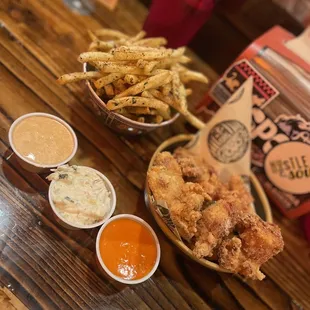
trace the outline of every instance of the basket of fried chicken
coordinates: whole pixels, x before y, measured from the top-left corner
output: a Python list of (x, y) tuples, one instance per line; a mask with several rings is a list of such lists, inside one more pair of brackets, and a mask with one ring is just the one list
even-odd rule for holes
[(217, 171), (204, 160), (202, 156), (197, 156), (184, 147), (194, 136), (188, 135), (180, 135), (165, 141), (156, 151), (148, 168), (145, 196), (147, 204), (157, 223), (170, 240), (182, 251), (191, 258), (204, 266), (218, 271), (238, 274), (246, 278), (256, 280), (262, 280), (265, 276), (260, 269), (263, 264), (283, 250), (284, 244), (280, 229), (277, 225), (272, 223), (272, 217), (268, 201), (258, 181), (254, 175), (250, 174), (251, 193), (246, 186), (243, 179), (237, 175), (232, 175), (228, 182), (223, 182), (219, 179)]

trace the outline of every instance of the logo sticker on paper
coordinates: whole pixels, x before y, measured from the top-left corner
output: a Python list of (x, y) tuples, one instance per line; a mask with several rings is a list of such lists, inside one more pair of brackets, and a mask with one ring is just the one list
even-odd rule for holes
[(208, 143), (211, 155), (217, 160), (222, 163), (231, 163), (235, 162), (239, 160), (244, 156), (248, 149), (250, 141), (250, 136), (246, 126), (239, 121), (235, 120), (226, 120), (215, 125), (210, 131), (208, 137)]
[(240, 61), (235, 63), (225, 72), (223, 76), (213, 87), (210, 92), (210, 95), (214, 101), (220, 105), (224, 104), (241, 86), (248, 78), (253, 77), (253, 89), (252, 96), (253, 106), (259, 107), (263, 109), (275, 98), (280, 94), (277, 89), (251, 65), (249, 61), (244, 59)]
[(278, 188), (286, 192), (294, 194), (305, 194), (310, 193), (310, 145), (301, 142), (291, 141), (289, 142), (280, 144), (275, 147), (267, 154), (264, 165), (266, 174), (270, 181), (272, 183)]

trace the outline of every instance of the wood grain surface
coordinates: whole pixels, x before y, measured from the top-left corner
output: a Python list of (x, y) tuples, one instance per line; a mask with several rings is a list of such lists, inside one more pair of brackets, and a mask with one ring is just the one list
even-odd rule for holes
[[(284, 252), (265, 265), (262, 270), (268, 275), (263, 282), (249, 281), (245, 282), (236, 277), (211, 271), (189, 260), (171, 245), (156, 225), (145, 207), (143, 193), (147, 165), (154, 151), (163, 140), (178, 133), (193, 130), (182, 119), (168, 128), (158, 130), (146, 136), (136, 137), (119, 136), (100, 124), (87, 107), (88, 96), (83, 83), (63, 87), (56, 84), (55, 79), (63, 73), (82, 70), (80, 64), (76, 61), (77, 55), (88, 46), (87, 30), (108, 27), (118, 29), (133, 34), (140, 30), (147, 12), (143, 4), (135, 0), (121, 0), (113, 13), (100, 5), (92, 16), (81, 16), (73, 13), (59, 0), (0, 0), (0, 7), (0, 163), (0, 288), (0, 310), (8, 305), (16, 309), (155, 309), (310, 309), (310, 279), (309, 246), (304, 238), (298, 221), (287, 220), (274, 209), (275, 222), (281, 226), (286, 245)], [(144, 283), (136, 286), (127, 286), (117, 283), (102, 275), (95, 262), (95, 240), (98, 229), (71, 231), (59, 226), (53, 216), (47, 198), (48, 183), (43, 176), (27, 172), (20, 167), (9, 146), (7, 133), (10, 126), (15, 119), (23, 114), (36, 111), (45, 112), (60, 116), (72, 126), (79, 140), (79, 150), (71, 163), (93, 167), (104, 173), (114, 185), (118, 199), (116, 213), (129, 213), (138, 215), (146, 220), (153, 226), (160, 240), (162, 255), (160, 266), (153, 277)], [(209, 76), (212, 82), (218, 75), (190, 50), (189, 52), (194, 60), (192, 67), (200, 70)], [(191, 104), (197, 102), (208, 89), (193, 83), (194, 94), (191, 99)]]

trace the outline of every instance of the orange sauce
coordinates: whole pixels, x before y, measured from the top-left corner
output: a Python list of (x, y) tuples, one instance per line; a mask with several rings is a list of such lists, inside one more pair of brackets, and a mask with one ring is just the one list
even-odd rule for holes
[(143, 278), (145, 276), (151, 271), (155, 264), (157, 255), (157, 250), (155, 240), (150, 231), (142, 224), (136, 221), (129, 219), (118, 219), (108, 224), (102, 232), (99, 245), (101, 257), (106, 266), (114, 275), (127, 280), (131, 280)]
[(74, 148), (74, 140), (72, 135), (68, 129), (63, 124), (52, 118), (45, 116), (30, 116), (20, 121), (14, 129), (12, 135), (13, 143), (18, 153), (22, 156), (35, 163), (49, 165), (58, 164), (67, 159), (71, 155)]

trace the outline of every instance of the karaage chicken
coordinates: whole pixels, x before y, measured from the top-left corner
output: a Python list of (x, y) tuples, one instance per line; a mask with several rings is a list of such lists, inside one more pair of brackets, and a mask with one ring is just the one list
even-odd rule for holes
[(201, 212), (199, 212), (205, 200), (211, 200), (200, 185), (184, 181), (182, 177), (181, 170), (177, 162), (171, 154), (167, 152), (163, 152), (157, 156), (152, 167), (148, 173), (148, 182), (157, 203), (164, 201), (169, 209), (171, 218), (178, 230), (181, 237), (189, 241), (194, 236), (197, 231), (196, 225), (198, 220), (201, 218)]
[(265, 222), (255, 214), (249, 214), (239, 219), (239, 220), (236, 226), (236, 231), (238, 235), (223, 241), (218, 251), (219, 263), (222, 267), (236, 273), (238, 273), (248, 278), (262, 280), (265, 276), (260, 270), (261, 265), (283, 250), (284, 244), (280, 229), (277, 225)]
[(233, 176), (227, 184), (220, 181), (214, 169), (206, 164), (203, 159), (190, 153), (187, 149), (178, 148), (173, 155), (168, 152), (158, 154), (147, 176), (150, 189), (157, 203), (164, 202), (169, 209), (171, 220), (175, 225), (181, 237), (192, 245), (194, 255), (199, 258), (206, 257), (217, 257), (219, 265), (226, 269), (252, 279), (263, 279), (264, 275), (260, 270), (260, 266), (273, 256), (282, 251), (284, 245), (280, 230), (275, 224), (266, 223), (257, 216), (251, 206), (253, 199), (240, 176)]

